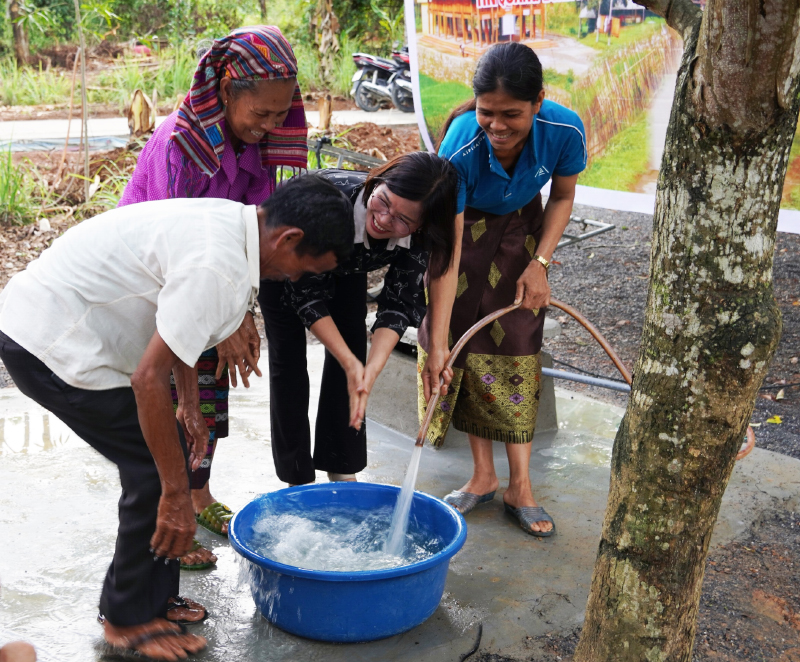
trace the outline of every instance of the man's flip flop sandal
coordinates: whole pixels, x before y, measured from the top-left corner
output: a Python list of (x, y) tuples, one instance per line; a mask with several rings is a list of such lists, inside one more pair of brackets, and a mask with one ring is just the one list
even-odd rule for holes
[(464, 516), (470, 512), (479, 504), (489, 502), (494, 498), (496, 491), (482, 495), (466, 492), (458, 491), (454, 491), (444, 497), (443, 501), (452, 506)]
[[(180, 569), (185, 570), (201, 570), (209, 568), (215, 565), (215, 561), (208, 561), (195, 564), (185, 564), (181, 561)], [(201, 543), (197, 540), (193, 538), (192, 546), (188, 553), (194, 552), (202, 548)]]
[[(556, 528), (553, 518), (541, 507), (525, 507), (515, 508), (504, 502), (505, 512), (517, 519), (522, 529), (530, 535), (543, 538), (552, 536), (556, 532)], [(553, 528), (549, 531), (535, 531), (530, 528), (532, 524), (543, 521), (550, 522)]]
[(146, 633), (140, 635), (129, 639), (127, 647), (119, 646), (115, 646), (105, 641), (100, 648), (102, 658), (122, 660), (132, 662), (162, 662), (158, 659), (144, 654), (137, 650), (137, 648), (148, 642), (159, 638), (181, 636), (187, 633), (186, 627), (179, 625), (179, 631), (167, 630), (163, 630)]
[[(169, 606), (167, 608), (167, 620), (172, 623), (175, 623), (181, 626), (196, 624), (204, 621), (209, 617), (209, 613), (206, 607), (190, 599), (184, 598), (180, 596), (170, 598)], [(178, 620), (169, 619), (168, 615), (170, 610), (184, 607), (191, 609), (202, 609), (204, 613), (203, 617), (195, 621), (178, 619)], [(98, 611), (97, 620), (102, 626), (106, 621), (106, 617)]]
[[(209, 613), (205, 606), (190, 599), (178, 596), (169, 599), (166, 615), (166, 619), (172, 623), (176, 623), (183, 626), (201, 623), (209, 617)], [(193, 610), (202, 610), (203, 614), (202, 618), (195, 620), (176, 619), (174, 620), (169, 617), (170, 611), (180, 608), (185, 608)]]
[(215, 502), (208, 506), (200, 513), (195, 515), (197, 523), (213, 533), (226, 537), (228, 536), (227, 532), (223, 532), (222, 526), (229, 523), (234, 513), (225, 505), (219, 502)]

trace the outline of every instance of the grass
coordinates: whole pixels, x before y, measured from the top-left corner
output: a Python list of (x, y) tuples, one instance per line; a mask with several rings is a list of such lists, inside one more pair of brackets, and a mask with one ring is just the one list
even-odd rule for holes
[(352, 83), (352, 78), (356, 71), (356, 66), (352, 58), (353, 53), (363, 50), (361, 43), (347, 35), (341, 35), (339, 41), (340, 45), (340, 49), (336, 56), (336, 60), (331, 82), (332, 86), (331, 92), (348, 98)]
[(579, 13), (579, 9), (575, 4), (569, 3), (553, 4), (547, 6), (546, 11), (546, 19), (545, 32), (554, 32), (561, 35), (574, 38), (578, 37)]
[(4, 224), (15, 224), (20, 225), (32, 222), (36, 219), (40, 210), (50, 199), (50, 193), (36, 178), (37, 171), (28, 164), (14, 164), (10, 146), (5, 150), (0, 152), (0, 222)]
[(322, 82), (320, 76), (320, 66), (316, 51), (314, 47), (304, 43), (293, 44), (293, 48), (298, 64), (298, 82), (303, 93), (313, 90), (318, 90), (322, 88)]
[(425, 117), (432, 138), (436, 140), (442, 126), (452, 110), (463, 102), (470, 100), (474, 96), (471, 88), (461, 83), (451, 81), (447, 82), (441, 82), (420, 73), (420, 90)]
[(71, 86), (71, 74), (53, 69), (37, 69), (26, 67), (19, 67), (12, 57), (0, 58), (0, 104), (16, 106), (50, 104), (58, 104), (68, 102)]
[(597, 34), (593, 32), (580, 39), (580, 43), (600, 51), (609, 52), (628, 46), (638, 41), (648, 38), (657, 32), (661, 31), (665, 24), (664, 20), (659, 18), (649, 18), (645, 21), (637, 24), (629, 24), (621, 28), (619, 38), (612, 37), (609, 44), (608, 36), (604, 34), (600, 34), (598, 41)]
[(116, 207), (131, 176), (131, 172), (121, 167), (113, 161), (108, 161), (96, 172), (100, 179), (100, 185), (90, 201), (93, 206), (100, 208), (98, 213), (112, 209)]
[(179, 95), (182, 99), (188, 91), (197, 63), (195, 55), (188, 47), (178, 47), (162, 52), (159, 67), (142, 67), (142, 61), (135, 58), (120, 59), (113, 67), (100, 72), (94, 83), (88, 85), (89, 103), (115, 103), (122, 112), (129, 103), (134, 90), (140, 89), (151, 97), (156, 88), (159, 100), (176, 100)]
[(301, 89), (304, 93), (308, 91), (326, 90), (333, 94), (348, 97), (352, 85), (351, 80), (356, 68), (352, 58), (352, 54), (363, 49), (362, 44), (358, 40), (342, 34), (339, 39), (340, 49), (334, 57), (334, 65), (329, 86), (321, 79), (319, 59), (316, 47), (300, 42), (292, 46), (298, 62), (298, 80)]
[[(115, 103), (122, 112), (130, 101), (131, 96), (136, 89), (142, 89), (149, 97), (156, 88), (160, 99), (176, 99), (179, 94), (182, 98), (188, 90), (197, 64), (194, 53), (188, 48), (179, 47), (163, 52), (159, 67), (143, 67), (141, 60), (131, 58), (118, 60), (113, 67), (102, 71), (87, 82), (88, 101), (95, 104)], [(0, 59), (0, 105), (23, 105), (66, 104), (69, 100), (71, 85), (71, 72), (52, 68), (44, 70), (18, 66), (12, 57)], [(80, 105), (80, 75), (76, 81), (75, 100)]]
[(642, 174), (648, 170), (649, 156), (649, 136), (646, 111), (640, 114), (632, 123), (613, 137), (601, 157), (595, 158), (584, 172), (580, 175), (578, 183), (586, 186), (625, 191), (631, 191)]
[(556, 87), (562, 89), (567, 92), (570, 92), (576, 80), (574, 72), (570, 69), (567, 74), (563, 74), (551, 68), (543, 69), (543, 80), (546, 87)]

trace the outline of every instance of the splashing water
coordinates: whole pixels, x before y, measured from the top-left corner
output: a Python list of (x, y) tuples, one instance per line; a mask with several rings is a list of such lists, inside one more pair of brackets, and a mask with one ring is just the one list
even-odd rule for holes
[(275, 514), (265, 512), (253, 526), (252, 547), (258, 554), (288, 565), (315, 570), (350, 572), (385, 569), (421, 561), (440, 551), (444, 546), (444, 541), (429, 530), (413, 527), (408, 533), (407, 543), (398, 554), (389, 553), (384, 548), (392, 512), (389, 506), (373, 511), (368, 511), (332, 505), (310, 511)]
[(407, 540), (407, 534), (409, 515), (420, 462), (422, 447), (415, 445), (396, 505), (389, 530), (389, 534), (384, 549), (387, 554), (398, 556), (403, 553)]

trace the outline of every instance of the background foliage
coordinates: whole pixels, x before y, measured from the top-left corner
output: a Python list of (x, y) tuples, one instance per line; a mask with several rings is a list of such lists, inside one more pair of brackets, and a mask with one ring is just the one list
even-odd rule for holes
[[(136, 38), (145, 42), (156, 36), (165, 37), (172, 42), (196, 38), (221, 36), (234, 28), (261, 22), (259, 0), (84, 0), (81, 4), (85, 27), (96, 43), (103, 39), (121, 42)], [(334, 0), (333, 8), (339, 20), (341, 34), (369, 46), (374, 50), (387, 51), (394, 41), (404, 41), (403, 0)], [(24, 10), (30, 19), (26, 21), (33, 51), (58, 44), (77, 43), (77, 37), (73, 4), (70, 0), (24, 0)], [(318, 0), (267, 0), (267, 23), (279, 25), (293, 44), (313, 46), (314, 36), (310, 31), (311, 19), (316, 10)], [(0, 16), (0, 55), (11, 51), (11, 27), (4, 11)]]

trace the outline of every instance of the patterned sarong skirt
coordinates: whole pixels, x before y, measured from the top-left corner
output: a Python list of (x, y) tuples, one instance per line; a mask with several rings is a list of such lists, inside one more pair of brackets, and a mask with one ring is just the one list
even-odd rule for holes
[[(190, 472), (190, 485), (192, 489), (200, 489), (208, 482), (217, 440), (228, 436), (228, 411), (229, 377), (227, 365), (224, 369), (220, 379), (215, 378), (218, 365), (218, 357), (216, 348), (212, 348), (202, 353), (197, 363), (198, 375), (198, 385), (200, 401), (200, 409), (209, 431), (209, 438), (205, 454), (199, 468)], [(170, 376), (173, 402), (173, 409), (177, 410), (178, 398), (174, 376)]]
[[(454, 376), (446, 397), (440, 399), (427, 436), (429, 442), (436, 446), (442, 445), (451, 420), (456, 429), (479, 437), (507, 443), (527, 443), (532, 440), (538, 409), (541, 368), (540, 358), (545, 311), (515, 310), (478, 331), (462, 350), (454, 365)], [(449, 344), (451, 348), (472, 324), (485, 316), (514, 302), (517, 281), (532, 259), (541, 236), (543, 215), (541, 196), (537, 196), (522, 209), (503, 215), (495, 215), (468, 207), (465, 211), (465, 223), (457, 292), (450, 325)], [(419, 331), (418, 373), (424, 366), (429, 348), (430, 319), (426, 317)], [(418, 381), (420, 421), (426, 409), (420, 377)]]

